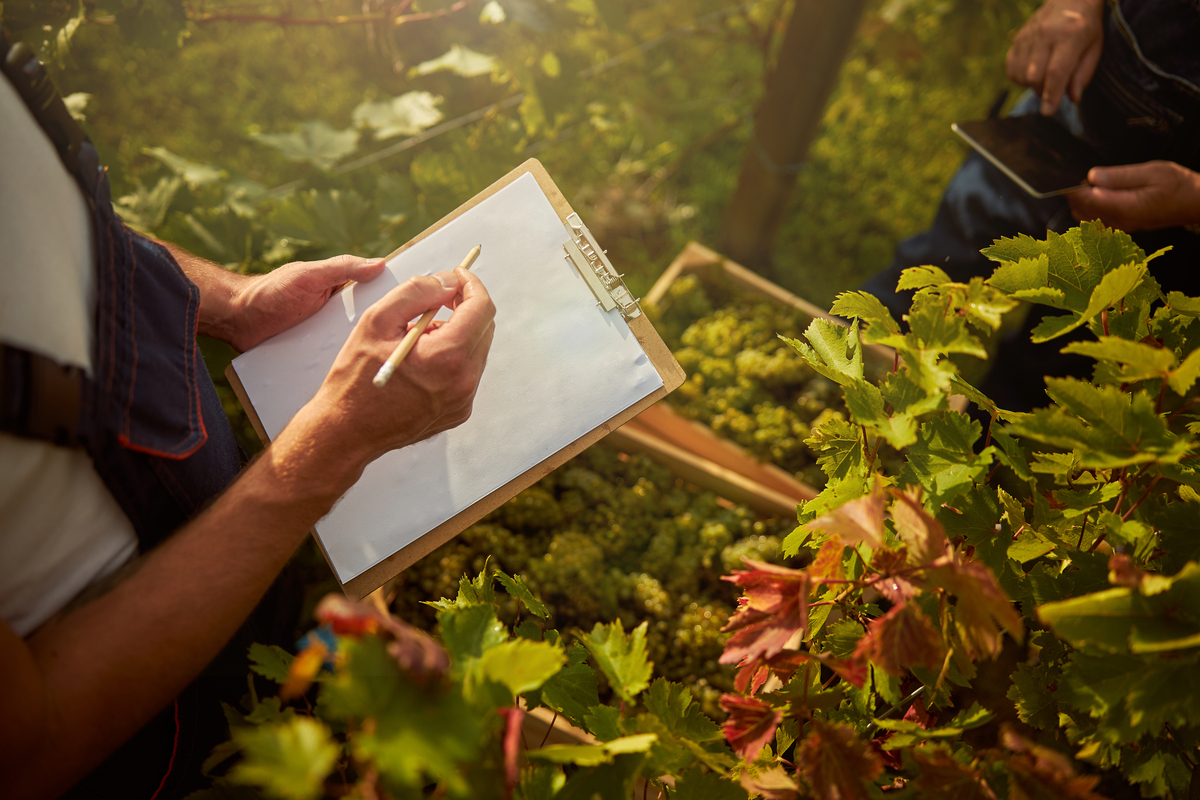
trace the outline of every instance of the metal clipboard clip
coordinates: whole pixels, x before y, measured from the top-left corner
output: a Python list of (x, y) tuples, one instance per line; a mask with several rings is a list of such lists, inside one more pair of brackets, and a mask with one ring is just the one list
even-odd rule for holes
[(640, 316), (642, 312), (635, 299), (624, 284), (622, 277), (615, 269), (577, 213), (572, 213), (566, 218), (565, 223), (571, 238), (564, 243), (565, 259), (576, 267), (596, 296), (598, 305), (606, 312), (618, 307), (624, 320), (631, 320)]

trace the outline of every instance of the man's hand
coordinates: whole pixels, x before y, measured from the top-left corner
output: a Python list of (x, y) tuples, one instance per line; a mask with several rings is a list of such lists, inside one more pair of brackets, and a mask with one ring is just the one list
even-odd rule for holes
[(1172, 162), (1153, 161), (1139, 164), (1113, 167), (1096, 167), (1089, 171), (1088, 180), (1091, 185), (1067, 195), (1074, 217), (1079, 220), (1100, 219), (1105, 225), (1130, 232), (1189, 225), (1200, 223), (1200, 174)]
[(1079, 102), (1099, 63), (1103, 39), (1102, 20), (1103, 0), (1047, 0), (1019, 31), (1007, 55), (1006, 66), (1008, 77), (1017, 84), (1031, 88), (1041, 96), (1041, 115), (1050, 116), (1057, 111), (1065, 91), (1074, 102)]
[(244, 351), (306, 319), (322, 307), (337, 289), (350, 281), (365, 282), (377, 277), (384, 268), (384, 259), (367, 259), (350, 255), (339, 256), (314, 262), (291, 262), (263, 276), (245, 277), (223, 271), (224, 275), (213, 276), (210, 269), (205, 275), (214, 279), (205, 284), (189, 271), (190, 277), (200, 285), (202, 296), (202, 332), (226, 341), (239, 351)]
[[(319, 477), (324, 481), (340, 478), (355, 480), (366, 463), (384, 453), (462, 424), (468, 417), (494, 332), (494, 306), (478, 277), (462, 268), (429, 276), (416, 276), (395, 288), (364, 312), (339, 354), (318, 393), (288, 426), (296, 434), (309, 430), (299, 438), (324, 451)], [(375, 387), (371, 380), (413, 322), (426, 311), (444, 306), (455, 309), (449, 321), (431, 324), (384, 388)]]

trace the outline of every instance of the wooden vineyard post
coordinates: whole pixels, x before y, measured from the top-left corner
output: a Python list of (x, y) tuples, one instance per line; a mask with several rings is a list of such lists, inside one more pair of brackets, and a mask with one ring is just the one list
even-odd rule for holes
[(826, 103), (835, 86), (839, 72), (867, 0), (797, 0), (775, 64), (767, 80), (765, 92), (757, 110), (735, 189), (722, 221), (720, 250), (733, 260), (768, 275), (775, 240), (801, 166), (818, 131)]

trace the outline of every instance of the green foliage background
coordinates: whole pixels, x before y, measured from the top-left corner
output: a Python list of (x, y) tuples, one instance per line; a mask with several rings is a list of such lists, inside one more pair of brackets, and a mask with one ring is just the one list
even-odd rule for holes
[[(353, 190), (365, 201), (346, 212), (360, 217), (358, 228), (381, 229), (371, 210), (395, 222), (384, 241), (361, 235), (344, 236), (333, 244), (359, 250), (401, 243), (527, 157), (538, 156), (629, 277), (633, 290), (643, 292), (687, 239), (712, 243), (752, 128), (748, 122), (792, 4), (786, 0), (637, 2), (633, 0), (508, 0), (472, 3), (444, 17), (401, 25), (300, 26), (234, 21), (198, 21), (201, 15), (246, 12), (303, 17), (381, 13), (390, 2), (233, 3), (222, 0), (90, 0), (86, 2), (9, 0), (0, 7), (2, 20), (49, 56), (62, 94), (87, 93), (86, 125), (111, 167), (116, 197), (153, 189), (170, 171), (146, 150), (158, 146), (199, 164), (210, 164), (260, 190), (299, 180), (305, 188)], [(1035, 4), (1028, 0), (877, 0), (870, 5), (796, 192), (777, 250), (780, 283), (821, 305), (889, 263), (894, 243), (929, 223), (942, 187), (964, 151), (948, 130), (951, 121), (985, 115), (1005, 86), (1002, 63), (1009, 36)], [(365, 100), (396, 96), (422, 89), (443, 98), (440, 108), (447, 120), (523, 91), (526, 100), (372, 165), (339, 175), (288, 159), (253, 138), (256, 133), (287, 133), (306, 120), (323, 120), (338, 131), (352, 127), (352, 111)], [(218, 213), (182, 215), (221, 204), (222, 198), (184, 190), (144, 226), (222, 261), (257, 270), (309, 252), (272, 249), (278, 238), (246, 223), (249, 205), (232, 220)], [(492, 73), (465, 78), (450, 71), (414, 75), (413, 66), (439, 57), (457, 44), (498, 59)], [(402, 3), (406, 13), (438, 11), (450, 3)], [(221, 251), (194, 234), (197, 220), (225, 246)], [(355, 156), (383, 148), (364, 133)], [(283, 195), (253, 208), (266, 221)], [(487, 22), (498, 5), (505, 21)], [(622, 60), (579, 78), (617, 56)]]

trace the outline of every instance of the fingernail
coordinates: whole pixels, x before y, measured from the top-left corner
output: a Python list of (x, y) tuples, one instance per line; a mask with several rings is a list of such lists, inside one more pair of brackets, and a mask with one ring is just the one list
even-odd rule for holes
[(453, 272), (439, 272), (433, 277), (436, 277), (445, 289), (455, 289), (459, 288), (459, 281)]
[(1089, 171), (1088, 179), (1091, 184), (1095, 186), (1104, 186), (1107, 181), (1107, 174), (1102, 170), (1095, 168)]
[(1053, 108), (1051, 104), (1048, 100), (1043, 100), (1041, 104), (1041, 114), (1044, 116), (1050, 116), (1053, 112)]

